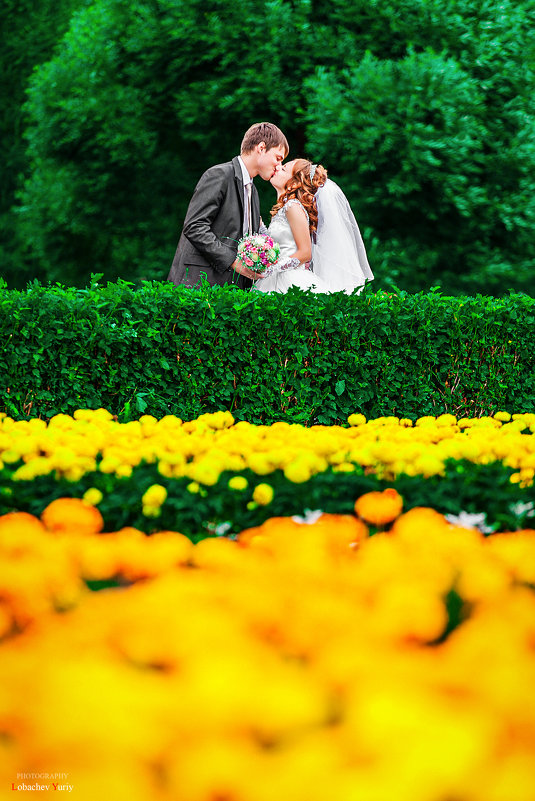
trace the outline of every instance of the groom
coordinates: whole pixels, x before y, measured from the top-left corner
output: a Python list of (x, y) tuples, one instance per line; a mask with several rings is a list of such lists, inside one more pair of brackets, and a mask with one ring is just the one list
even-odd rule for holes
[(245, 289), (256, 274), (236, 261), (237, 245), (239, 239), (245, 234), (258, 232), (260, 217), (258, 193), (252, 179), (258, 175), (268, 182), (275, 173), (289, 150), (286, 138), (280, 129), (272, 123), (262, 122), (250, 127), (243, 138), (240, 155), (228, 162), (211, 167), (200, 178), (189, 205), (183, 228), (168, 279), (177, 285), (198, 286), (204, 277), (210, 285), (221, 285), (235, 283)]

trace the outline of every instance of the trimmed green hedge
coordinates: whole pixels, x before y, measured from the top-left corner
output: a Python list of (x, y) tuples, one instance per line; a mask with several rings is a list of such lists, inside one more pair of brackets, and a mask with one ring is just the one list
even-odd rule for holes
[(147, 413), (159, 417), (170, 412), (188, 420), (202, 413), (228, 408), (237, 419), (268, 423), (281, 419), (303, 423), (344, 424), (349, 414), (358, 411), (369, 417), (388, 415), (413, 418), (450, 412), (459, 417), (493, 413), (504, 408), (514, 413), (535, 411), (535, 299), (521, 294), (498, 299), (483, 296), (451, 298), (438, 294), (374, 294), (370, 286), (360, 295), (316, 295), (293, 290), (284, 296), (245, 292), (232, 287), (191, 289), (164, 282), (147, 282), (137, 291), (128, 282), (79, 289), (41, 286), (35, 281), (25, 292), (1, 290), (0, 334), (4, 345), (0, 363), (3, 376), (0, 409), (17, 418), (71, 413), (78, 408), (105, 408), (125, 420)]

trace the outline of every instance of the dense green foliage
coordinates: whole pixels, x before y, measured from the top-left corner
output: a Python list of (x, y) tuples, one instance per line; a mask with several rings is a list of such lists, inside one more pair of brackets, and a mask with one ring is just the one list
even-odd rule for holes
[[(307, 0), (244, 1), (238, 4), (223, 0), (96, 0), (76, 14), (53, 59), (39, 67), (32, 78), (27, 108), (28, 168), (17, 214), (20, 235), (32, 256), (31, 267), (5, 271), (12, 286), (34, 277), (83, 285), (91, 272), (103, 272), (107, 278), (164, 279), (168, 271), (192, 189), (205, 167), (236, 155), (244, 128), (257, 119), (273, 119), (287, 132), (293, 156), (305, 154), (323, 162), (348, 195), (362, 228), (378, 287), (398, 286), (414, 292), (438, 285), (451, 294), (533, 292), (535, 208), (535, 0), (359, 0), (335, 0), (327, 5)], [(261, 195), (263, 216), (267, 218), (274, 193), (265, 185)]]
[(337, 65), (317, 71), (305, 81), (311, 100), (306, 115), (310, 150), (330, 158), (345, 178), (345, 187), (381, 244), (378, 253), (389, 276), (408, 289), (428, 289), (435, 281), (456, 294), (481, 291), (498, 294), (511, 287), (534, 291), (535, 169), (535, 55), (534, 2), (497, 4), (488, 0), (398, 0), (394, 2), (375, 0), (370, 3), (344, 3), (337, 7), (336, 19), (342, 31), (359, 31), (355, 39), (359, 53), (342, 72)]
[(19, 273), (30, 275), (35, 268), (35, 261), (20, 238), (16, 215), (11, 212), (18, 182), (26, 168), (26, 145), (23, 135), (28, 121), (23, 110), (26, 86), (34, 67), (44, 62), (52, 56), (54, 47), (67, 29), (73, 10), (86, 4), (88, 0), (2, 0), (0, 11), (0, 23), (3, 33), (2, 47), (0, 51), (0, 84), (2, 88), (2, 112), (0, 118), (0, 147), (2, 155), (2, 180), (0, 184), (0, 262), (3, 274), (12, 276), (15, 282)]
[(169, 412), (190, 420), (205, 412), (227, 409), (238, 419), (268, 423), (282, 419), (291, 422), (345, 423), (350, 413), (360, 412), (369, 417), (389, 415), (414, 418), (450, 412), (460, 416), (477, 416), (505, 409), (511, 412), (535, 412), (535, 299), (519, 295), (497, 300), (485, 296), (449, 298), (437, 294), (373, 294), (369, 289), (360, 295), (312, 295), (293, 290), (284, 296), (244, 292), (232, 287), (191, 290), (164, 282), (147, 282), (140, 290), (124, 282), (80, 290), (34, 285), (27, 291), (4, 291), (1, 297), (0, 332), (4, 346), (0, 367), (4, 377), (0, 408), (15, 417), (34, 416), (49, 417), (59, 412), (71, 413), (78, 408), (104, 408), (126, 420), (145, 412), (160, 417)]
[[(234, 473), (222, 473), (216, 485), (202, 488), (194, 494), (187, 489), (191, 482), (188, 478), (166, 478), (159, 473), (156, 464), (143, 464), (135, 468), (130, 478), (118, 478), (113, 474), (95, 471), (74, 482), (56, 478), (53, 474), (37, 477), (30, 481), (12, 481), (11, 476), (18, 464), (6, 466), (1, 470), (0, 514), (22, 510), (39, 516), (51, 501), (61, 497), (81, 497), (88, 488), (97, 488), (104, 494), (99, 509), (104, 519), (106, 532), (132, 526), (149, 533), (153, 530), (177, 530), (196, 541), (217, 533), (234, 534), (277, 516), (304, 515), (307, 510), (319, 509), (332, 514), (352, 514), (355, 499), (367, 492), (394, 486), (403, 497), (405, 511), (417, 506), (429, 506), (444, 514), (477, 513), (486, 512), (487, 526), (493, 531), (514, 530), (529, 525), (535, 498), (535, 486), (522, 488), (508, 480), (513, 470), (497, 462), (487, 465), (478, 465), (465, 461), (448, 460), (444, 474), (430, 477), (400, 475), (396, 479), (382, 480), (375, 474), (366, 474), (358, 465), (353, 473), (326, 471), (312, 476), (308, 481), (298, 484), (290, 482), (281, 470), (260, 477), (249, 470), (239, 472), (250, 482), (246, 490), (230, 491), (227, 483)], [(166, 487), (168, 494), (158, 519), (150, 519), (143, 515), (141, 498), (144, 492), (155, 483)], [(251, 503), (254, 486), (267, 481), (274, 490), (274, 499), (267, 507)]]

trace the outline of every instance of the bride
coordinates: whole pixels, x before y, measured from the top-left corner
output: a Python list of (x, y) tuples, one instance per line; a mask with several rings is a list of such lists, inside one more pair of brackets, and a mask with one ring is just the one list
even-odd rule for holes
[(349, 293), (373, 279), (358, 226), (345, 195), (330, 178), (322, 165), (315, 165), (305, 159), (297, 159), (282, 165), (270, 180), (277, 192), (277, 201), (271, 211), (272, 219), (268, 229), (261, 230), (281, 245), (279, 261), (259, 277), (255, 285), (259, 291), (286, 293), (291, 286), (323, 293), (341, 291)]

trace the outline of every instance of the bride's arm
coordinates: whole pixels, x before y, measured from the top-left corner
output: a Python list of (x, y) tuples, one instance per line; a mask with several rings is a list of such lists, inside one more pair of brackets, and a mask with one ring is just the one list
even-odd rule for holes
[(286, 209), (286, 217), (290, 226), (296, 246), (296, 251), (290, 257), (291, 259), (295, 258), (299, 260), (299, 263), (309, 262), (311, 258), (311, 241), (308, 220), (303, 208), (297, 204), (293, 204)]

